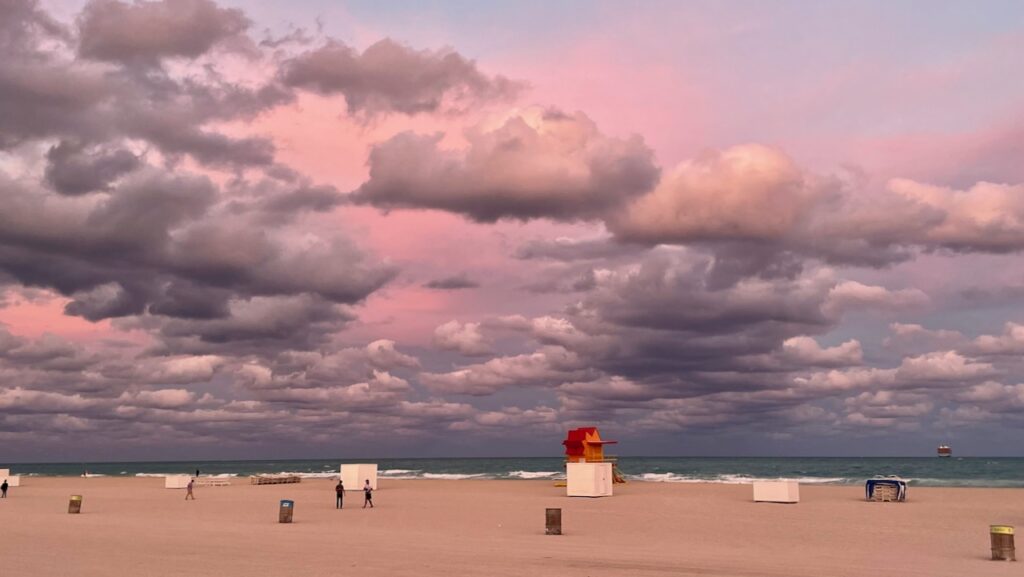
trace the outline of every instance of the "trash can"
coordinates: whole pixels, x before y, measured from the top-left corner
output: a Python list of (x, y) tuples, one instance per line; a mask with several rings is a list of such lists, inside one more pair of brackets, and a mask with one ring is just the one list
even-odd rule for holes
[(279, 517), (279, 523), (292, 523), (293, 518), (294, 502), (290, 500), (280, 500)]
[(82, 500), (82, 496), (78, 495), (72, 495), (69, 502), (68, 513), (71, 514), (79, 514), (81, 510)]
[(991, 551), (993, 560), (1015, 561), (1014, 527), (1006, 525), (994, 525), (990, 527)]
[(561, 512), (561, 508), (546, 508), (546, 535), (562, 535)]

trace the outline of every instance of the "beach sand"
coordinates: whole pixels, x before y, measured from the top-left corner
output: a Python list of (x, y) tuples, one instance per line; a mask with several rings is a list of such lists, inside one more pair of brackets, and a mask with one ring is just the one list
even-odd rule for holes
[[(567, 498), (551, 481), (441, 480), (383, 480), (375, 497), (377, 508), (362, 510), (362, 492), (350, 490), (344, 511), (334, 510), (333, 480), (307, 479), (300, 484), (253, 486), (238, 478), (231, 487), (197, 488), (197, 501), (184, 501), (184, 491), (163, 489), (163, 478), (30, 478), (0, 503), (0, 575), (41, 577), (56, 576), (383, 576), (387, 575), (536, 576), (858, 576), (943, 577), (1021, 575), (1022, 565), (989, 561), (989, 524), (1009, 524), (1024, 528), (1024, 489), (911, 488), (906, 503), (867, 503), (856, 486), (802, 486), (799, 505), (752, 503), (750, 485), (630, 483), (616, 486), (614, 498)], [(562, 507), (564, 536), (544, 535), (544, 508)], [(277, 523), (279, 499), (295, 500), (295, 523)], [(67, 515), (67, 501), (71, 494), (84, 495), (83, 514)]]

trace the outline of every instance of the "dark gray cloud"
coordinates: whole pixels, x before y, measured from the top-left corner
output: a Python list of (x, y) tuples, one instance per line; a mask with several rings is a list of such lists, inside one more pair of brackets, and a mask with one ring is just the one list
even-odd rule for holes
[[(935, 349), (902, 357), (897, 352), (868, 364), (861, 343), (854, 338), (826, 346), (823, 340), (851, 314), (908, 314), (930, 302), (924, 293), (911, 289), (894, 290), (838, 278), (829, 269), (812, 268), (789, 275), (754, 276), (721, 286), (714, 281), (713, 257), (699, 250), (659, 249), (645, 257), (612, 265), (596, 280), (594, 286), (560, 314), (535, 318), (502, 317), (471, 325), (472, 331), (462, 331), (454, 320), (446, 334), (471, 336), (473, 342), (494, 341), (499, 335), (520, 334), (537, 345), (532, 353), (493, 356), (488, 360), (421, 375), (421, 382), (436, 393), (482, 396), (496, 395), (520, 388), (536, 388), (557, 396), (559, 422), (607, 423), (652, 431), (721, 431), (737, 427), (768, 432), (815, 431), (821, 434), (859, 433), (872, 427), (901, 428), (912, 415), (916, 424), (939, 422), (964, 389), (991, 380), (1002, 382), (1014, 365), (989, 360), (1019, 348), (1018, 325), (1007, 325), (1001, 336), (982, 336), (969, 343), (959, 338), (962, 351)], [(992, 395), (1007, 395), (1006, 389), (992, 385)]]
[[(253, 87), (230, 79), (211, 61), (199, 72), (172, 72), (159, 61), (165, 58), (197, 58), (218, 46), (241, 47), (249, 24), (243, 13), (203, 0), (176, 3), (99, 1), (88, 4), (78, 19), (78, 37), (41, 10), (35, 2), (8, 0), (0, 31), (5, 58), (0, 61), (0, 144), (21, 156), (25, 166), (40, 165), (29, 143), (46, 145), (45, 169), (38, 177), (47, 187), (35, 186), (36, 175), (0, 175), (5, 205), (0, 218), (0, 273), (6, 283), (52, 290), (70, 299), (65, 313), (91, 320), (147, 315), (167, 321), (166, 334), (179, 339), (191, 327), (198, 342), (220, 342), (237, 333), (244, 342), (301, 333), (301, 327), (256, 329), (239, 326), (235, 309), (265, 299), (306, 299), (323, 307), (300, 319), (311, 320), (318, 314), (337, 329), (350, 319), (350, 313), (330, 313), (331, 307), (357, 303), (388, 281), (396, 271), (377, 262), (338, 231), (300, 233), (303, 214), (337, 206), (338, 192), (274, 161), (275, 147), (267, 137), (227, 135), (209, 125), (221, 122), (247, 120), (292, 98), (291, 92), (274, 81)], [(213, 169), (228, 169), (235, 174), (225, 182), (181, 168), (185, 156)], [(109, 62), (101, 64), (66, 56), (76, 39), (82, 56)], [(304, 345), (317, 343), (324, 331), (318, 330)], [(303, 247), (292, 241), (298, 233), (307, 237)], [(241, 172), (266, 167), (263, 176)]]
[(155, 352), (162, 354), (268, 354), (277, 350), (311, 350), (325, 345), (332, 336), (355, 318), (351, 311), (324, 299), (301, 295), (293, 296), (256, 297), (232, 300), (225, 304), (227, 315), (210, 318), (189, 318), (154, 316), (135, 317), (118, 323), (123, 328), (143, 328), (154, 334), (160, 343)]
[(62, 194), (75, 195), (98, 191), (107, 191), (116, 179), (140, 166), (140, 159), (130, 151), (123, 149), (110, 149), (100, 148), (93, 150), (86, 150), (82, 146), (66, 141), (62, 141), (49, 149), (47, 157), (49, 163), (45, 172), (46, 181), (58, 192)]
[(440, 290), (456, 290), (477, 288), (481, 285), (463, 273), (456, 275), (432, 280), (424, 283), (423, 287)]
[(130, 3), (117, 0), (91, 0), (83, 9), (77, 20), (79, 31), (79, 54), (86, 58), (130, 64), (135, 63), (155, 63), (164, 58), (182, 57), (194, 58), (204, 54), (217, 45), (234, 43), (236, 47), (247, 46), (250, 42), (245, 33), (251, 23), (240, 9), (221, 8), (211, 0), (136, 0)]
[(514, 254), (518, 258), (527, 260), (532, 259), (545, 259), (564, 262), (617, 259), (623, 257), (633, 257), (648, 250), (648, 246), (622, 243), (609, 238), (590, 239), (563, 238), (549, 239), (535, 239), (527, 242), (518, 247)]
[[(215, 166), (268, 165), (273, 161), (274, 147), (268, 139), (259, 137), (233, 137), (204, 126), (212, 122), (249, 119), (262, 111), (291, 101), (292, 93), (274, 82), (253, 88), (225, 80), (215, 68), (207, 68), (205, 75), (173, 75), (161, 67), (138, 70), (131, 67), (110, 67), (67, 58), (63, 51), (53, 46), (72, 41), (41, 16), (34, 3), (23, 3), (26, 8), (13, 11), (14, 19), (4, 22), (2, 37), (5, 58), (0, 64), (0, 103), (6, 112), (0, 119), (0, 147), (9, 147), (34, 139), (57, 138), (87, 148), (128, 138), (145, 140), (168, 156), (189, 155), (201, 162)], [(109, 158), (80, 159), (70, 168), (80, 180), (84, 163), (99, 162), (97, 168), (112, 170), (125, 166), (124, 156), (116, 162)], [(93, 6), (148, 10), (157, 3), (128, 5), (110, 1)], [(172, 4), (160, 5), (162, 11), (173, 11)], [(60, 177), (59, 167), (55, 167), (54, 178)], [(57, 155), (68, 152), (58, 146)]]
[(653, 162), (653, 153), (638, 136), (622, 139), (604, 136), (585, 114), (566, 115), (552, 110), (533, 110), (511, 118), (495, 130), (477, 130), (468, 134), (469, 149), (462, 152), (443, 150), (440, 145), (442, 135), (425, 135), (402, 133), (374, 147), (369, 158), (370, 178), (352, 194), (353, 201), (385, 209), (400, 208), (440, 209), (458, 213), (480, 222), (492, 222), (505, 218), (522, 220), (545, 217), (567, 221), (597, 218), (653, 186), (660, 172)]
[(478, 70), (476, 64), (451, 49), (434, 51), (413, 49), (387, 38), (373, 44), (361, 53), (337, 40), (331, 40), (322, 47), (300, 54), (284, 63), (281, 70), (281, 78), (286, 85), (307, 89), (324, 95), (343, 94), (350, 112), (367, 115), (393, 111), (408, 114), (439, 111), (445, 108), (455, 108), (482, 101), (512, 99), (523, 86), (502, 76), (489, 77)]

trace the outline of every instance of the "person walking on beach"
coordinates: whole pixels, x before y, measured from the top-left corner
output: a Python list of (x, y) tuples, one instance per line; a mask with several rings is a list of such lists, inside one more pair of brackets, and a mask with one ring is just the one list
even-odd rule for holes
[(343, 509), (344, 492), (345, 490), (343, 482), (340, 478), (339, 481), (335, 488), (336, 492), (336, 509)]
[(189, 500), (189, 498), (195, 501), (195, 497), (193, 493), (194, 479), (190, 479), (190, 480), (187, 486), (187, 492), (184, 500)]
[(7, 498), (7, 491), (9, 486), (8, 482), (5, 478), (2, 484), (0, 484), (0, 498)]
[(368, 504), (370, 508), (374, 507), (372, 500), (372, 488), (369, 479), (367, 479), (364, 486), (364, 503), (363, 508), (365, 508)]

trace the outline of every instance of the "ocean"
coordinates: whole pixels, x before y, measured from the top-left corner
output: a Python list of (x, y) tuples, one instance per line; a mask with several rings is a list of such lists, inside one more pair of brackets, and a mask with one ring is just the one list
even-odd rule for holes
[[(628, 480), (685, 483), (748, 483), (755, 480), (795, 480), (807, 484), (856, 485), (871, 477), (894, 475), (902, 477), (917, 486), (964, 487), (1024, 487), (1024, 458), (856, 458), (732, 457), (620, 457), (618, 465)], [(564, 479), (564, 460), (558, 456), (533, 458), (413, 458), (219, 461), (118, 462), (96, 463), (0, 463), (0, 468), (11, 468), (11, 474), (53, 476), (78, 476), (86, 472), (91, 476), (115, 476), (140, 477), (201, 471), (204, 476), (243, 477), (255, 474), (289, 473), (316, 478), (337, 476), (339, 463), (373, 462), (378, 464), (380, 478), (409, 479)]]

